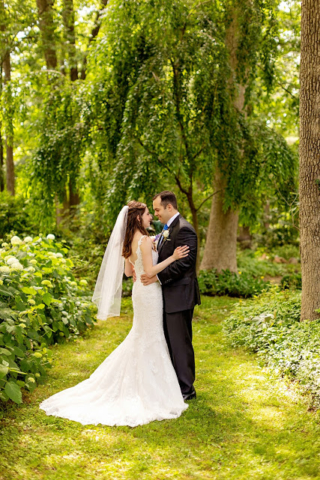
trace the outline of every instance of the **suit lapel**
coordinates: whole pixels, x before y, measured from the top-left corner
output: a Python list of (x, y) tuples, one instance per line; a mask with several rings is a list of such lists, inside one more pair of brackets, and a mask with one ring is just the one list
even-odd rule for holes
[[(178, 222), (181, 215), (179, 214), (174, 220), (171, 225), (170, 225), (168, 229), (169, 233), (169, 237), (170, 235), (170, 231), (171, 233), (173, 229)], [(158, 250), (159, 255), (161, 251), (166, 240), (164, 239), (163, 239), (161, 244)]]

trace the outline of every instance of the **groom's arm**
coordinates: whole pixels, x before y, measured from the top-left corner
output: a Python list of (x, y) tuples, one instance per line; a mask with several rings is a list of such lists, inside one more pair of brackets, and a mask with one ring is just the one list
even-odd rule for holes
[(196, 233), (189, 228), (184, 227), (180, 229), (180, 230), (176, 238), (175, 247), (183, 246), (188, 245), (190, 250), (188, 256), (171, 264), (163, 270), (157, 275), (162, 285), (170, 284), (172, 282), (179, 279), (189, 270), (195, 266), (197, 255), (197, 237)]

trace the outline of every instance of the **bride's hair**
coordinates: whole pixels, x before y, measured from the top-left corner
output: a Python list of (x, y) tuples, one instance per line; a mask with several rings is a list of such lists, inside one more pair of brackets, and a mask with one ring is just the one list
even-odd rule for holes
[(137, 229), (144, 235), (148, 235), (147, 231), (143, 225), (142, 216), (147, 208), (146, 204), (139, 202), (135, 201), (131, 201), (127, 204), (129, 208), (128, 211), (127, 224), (122, 253), (122, 257), (126, 258), (130, 257), (132, 253), (132, 240)]

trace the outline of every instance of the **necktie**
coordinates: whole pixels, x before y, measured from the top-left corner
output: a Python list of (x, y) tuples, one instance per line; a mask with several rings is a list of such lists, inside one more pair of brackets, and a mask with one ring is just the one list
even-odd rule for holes
[(163, 228), (163, 230), (160, 237), (158, 245), (158, 249), (160, 247), (163, 241), (163, 232), (167, 230), (169, 229), (167, 228), (169, 228), (167, 224), (165, 224)]

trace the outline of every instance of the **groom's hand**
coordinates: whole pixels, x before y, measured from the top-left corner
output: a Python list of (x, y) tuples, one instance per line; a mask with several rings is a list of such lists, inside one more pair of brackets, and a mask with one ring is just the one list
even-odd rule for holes
[(156, 275), (150, 278), (145, 274), (144, 274), (140, 276), (141, 282), (141, 283), (146, 286), (149, 285), (158, 281), (158, 279)]

